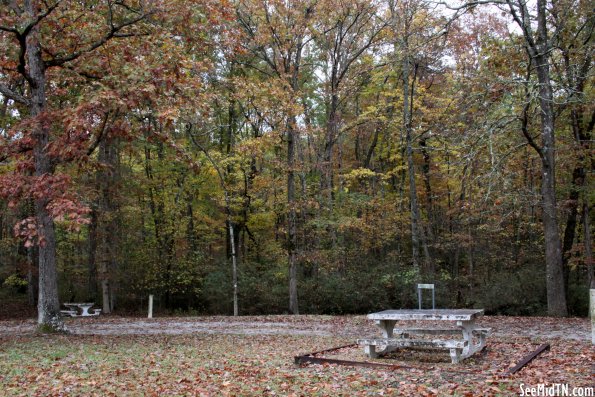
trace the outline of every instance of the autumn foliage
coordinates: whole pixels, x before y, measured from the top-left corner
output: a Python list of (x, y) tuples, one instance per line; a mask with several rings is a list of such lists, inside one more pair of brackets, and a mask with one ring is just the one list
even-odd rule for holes
[[(551, 50), (546, 58), (552, 90), (552, 196), (544, 186), (548, 143), (544, 138), (542, 79), (529, 40), (540, 32), (521, 32), (510, 23), (515, 8), (445, 10), (423, 1), (170, 1), (3, 1), (0, 19), (0, 282), (13, 276), (26, 281), (30, 304), (34, 304), (38, 287), (51, 290), (51, 312), (63, 300), (91, 300), (103, 304), (104, 312), (137, 309), (153, 293), (161, 311), (232, 313), (234, 284), (241, 314), (294, 312), (357, 313), (388, 307), (410, 307), (416, 304), (415, 283), (435, 282), (439, 307), (485, 307), (489, 312), (512, 314), (565, 314), (551, 305), (554, 298), (574, 315), (586, 314), (586, 291), (593, 282), (591, 235), (593, 95), (592, 52), (593, 10), (586, 1), (562, 1), (548, 9), (544, 21)], [(2, 293), (14, 300), (24, 299), (25, 290), (5, 285)], [(53, 274), (56, 288), (37, 283)], [(560, 256), (552, 259), (551, 248), (558, 242)]]

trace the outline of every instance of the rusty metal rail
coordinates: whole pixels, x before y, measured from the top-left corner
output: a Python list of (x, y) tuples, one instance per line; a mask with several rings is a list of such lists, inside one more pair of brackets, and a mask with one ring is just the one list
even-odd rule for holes
[(545, 351), (550, 349), (550, 344), (542, 344), (534, 351), (525, 356), (518, 364), (508, 370), (509, 375), (510, 374), (514, 374), (520, 370), (534, 359), (539, 355)]
[[(392, 370), (404, 369), (405, 370), (417, 370), (424, 369), (419, 367), (391, 364), (386, 364), (373, 362), (336, 359), (326, 358), (317, 356), (342, 349), (358, 346), (357, 344), (349, 344), (314, 352), (308, 353), (294, 357), (294, 362), (299, 365), (312, 364), (332, 364), (346, 366), (353, 366), (375, 368), (380, 368)], [(550, 344), (542, 344), (537, 349), (526, 356), (516, 365), (500, 375), (506, 377), (514, 374), (528, 364), (540, 354), (550, 349)], [(443, 372), (449, 372), (463, 374), (472, 374), (476, 375), (480, 372), (463, 371), (459, 370), (452, 370), (443, 370)]]
[(395, 369), (414, 369), (414, 367), (409, 367), (401, 365), (387, 364), (362, 361), (356, 361), (315, 357), (318, 355), (336, 351), (341, 349), (354, 347), (359, 345), (353, 344), (345, 345), (306, 354), (294, 357), (295, 364), (303, 365), (308, 363), (317, 364), (333, 364), (347, 366), (356, 366), (376, 368)]
[[(410, 366), (393, 364), (388, 364), (373, 362), (335, 359), (320, 357), (315, 357), (321, 354), (332, 352), (346, 348), (356, 347), (359, 344), (355, 343), (354, 344), (344, 345), (323, 350), (304, 354), (298, 356), (294, 356), (294, 363), (300, 365), (304, 365), (309, 363), (314, 364), (332, 364), (346, 366), (351, 366), (375, 368), (382, 368), (392, 370), (402, 369), (409, 370), (423, 370), (423, 367)], [(475, 372), (455, 370), (448, 370), (445, 372), (454, 372), (464, 374), (475, 374)]]

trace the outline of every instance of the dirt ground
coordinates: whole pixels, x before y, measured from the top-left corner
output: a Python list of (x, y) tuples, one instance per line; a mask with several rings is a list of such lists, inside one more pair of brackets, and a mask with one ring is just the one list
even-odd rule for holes
[[(364, 316), (315, 316), (311, 315), (291, 316), (250, 316), (228, 317), (224, 316), (192, 317), (160, 317), (151, 319), (102, 315), (98, 317), (65, 319), (67, 328), (74, 335), (181, 335), (197, 333), (208, 334), (278, 335), (332, 336), (359, 338), (378, 334), (378, 328)], [(500, 339), (529, 339), (533, 341), (567, 340), (586, 341), (591, 340), (591, 326), (588, 318), (564, 318), (485, 316), (478, 321), (481, 326), (492, 328), (492, 335)], [(35, 333), (36, 323), (34, 319), (0, 321), (0, 336), (26, 335)]]

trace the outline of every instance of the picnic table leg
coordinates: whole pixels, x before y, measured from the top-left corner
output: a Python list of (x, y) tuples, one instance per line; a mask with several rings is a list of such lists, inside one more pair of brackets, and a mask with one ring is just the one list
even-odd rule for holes
[(483, 350), (486, 344), (485, 336), (481, 332), (479, 335), (479, 341), (477, 344), (473, 343), (473, 332), (475, 329), (475, 320), (469, 321), (460, 321), (456, 324), (462, 328), (463, 337), (468, 343), (464, 348), (462, 353), (461, 358), (467, 358), (479, 351)]
[(392, 338), (393, 336), (394, 327), (397, 321), (393, 320), (381, 320), (376, 322), (376, 325), (381, 328), (382, 333), (384, 338)]
[[(396, 322), (395, 320), (379, 320), (375, 323), (381, 330), (383, 337), (388, 339), (393, 337), (393, 333)], [(376, 358), (380, 355), (383, 355), (392, 352), (398, 348), (394, 346), (387, 346), (380, 351), (376, 351), (376, 346), (372, 345), (368, 345), (363, 347), (366, 355), (371, 358)]]
[(460, 362), (461, 356), (459, 349), (453, 348), (451, 348), (450, 351), (451, 362), (454, 364), (456, 364)]
[(364, 346), (364, 351), (366, 355), (367, 356), (371, 358), (376, 358), (378, 357), (378, 353), (375, 350), (376, 346), (374, 345), (368, 345)]

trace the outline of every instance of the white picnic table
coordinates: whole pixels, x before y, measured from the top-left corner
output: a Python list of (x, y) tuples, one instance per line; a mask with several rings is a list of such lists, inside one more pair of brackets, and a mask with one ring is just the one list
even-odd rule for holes
[[(365, 352), (369, 357), (374, 358), (392, 352), (398, 348), (411, 347), (433, 348), (449, 350), (452, 363), (457, 363), (484, 349), (486, 345), (486, 336), (490, 333), (489, 329), (480, 328), (475, 324), (476, 319), (484, 314), (484, 309), (401, 309), (399, 310), (388, 310), (369, 314), (367, 318), (375, 321), (382, 333), (382, 338), (370, 338), (358, 339), (358, 344), (364, 346)], [(455, 327), (444, 328), (435, 326), (423, 328), (406, 328), (402, 327), (395, 329), (396, 322), (406, 322), (408, 321), (434, 321), (455, 322)], [(419, 335), (459, 335), (458, 339), (433, 338), (435, 339), (420, 338)], [(378, 345), (382, 350), (376, 351)]]
[[(88, 310), (94, 306), (94, 302), (89, 303), (64, 303), (62, 304), (68, 308), (68, 310), (62, 310), (61, 313), (72, 317), (76, 317), (81, 316), (79, 317), (97, 316), (101, 313), (101, 309), (94, 309), (92, 314)], [(80, 309), (80, 314), (78, 313)]]

